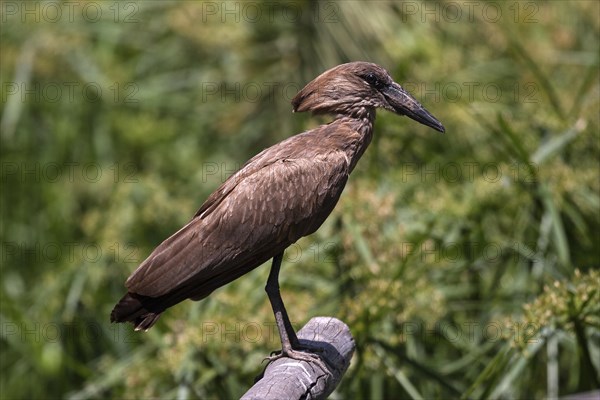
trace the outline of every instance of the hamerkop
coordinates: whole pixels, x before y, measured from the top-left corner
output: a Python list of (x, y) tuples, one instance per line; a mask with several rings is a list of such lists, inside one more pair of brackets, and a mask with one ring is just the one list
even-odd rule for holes
[(351, 172), (371, 141), (377, 107), (411, 118), (440, 132), (445, 132), (444, 126), (398, 84), (393, 81), (385, 69), (375, 64), (364, 62), (350, 62), (328, 70), (306, 85), (292, 100), (293, 112), (311, 111), (315, 114), (330, 114), (335, 117), (332, 122), (293, 136), (263, 151), (251, 159), (208, 197), (189, 223), (160, 244), (126, 281), (127, 293), (112, 310), (111, 317), (112, 322), (132, 322), (137, 330), (147, 330), (155, 324), (162, 312), (186, 299), (202, 300), (218, 288), (236, 279), (273, 258), (270, 274), (265, 288), (273, 309), (282, 344), (282, 351), (270, 359), (283, 356), (306, 360), (313, 356), (299, 350), (305, 348), (299, 342), (286, 312), (279, 290), (278, 276), (285, 249), (299, 239), (316, 231), (335, 207)]

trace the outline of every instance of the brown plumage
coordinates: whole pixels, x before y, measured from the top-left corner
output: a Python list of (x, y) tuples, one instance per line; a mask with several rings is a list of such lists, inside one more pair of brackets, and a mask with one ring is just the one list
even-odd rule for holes
[(220, 186), (204, 203), (190, 222), (158, 246), (126, 281), (128, 292), (113, 309), (110, 317), (113, 322), (131, 321), (137, 330), (150, 328), (164, 310), (186, 299), (201, 300), (218, 288), (236, 279), (272, 258), (274, 262), (266, 289), (273, 307), (280, 332), (285, 355), (294, 356), (293, 351), (299, 345), (279, 296), (277, 277), (283, 251), (299, 239), (316, 231), (335, 207), (351, 172), (371, 141), (376, 108), (382, 108), (413, 119), (444, 133), (444, 127), (412, 97), (393, 81), (384, 69), (374, 64), (363, 62), (355, 62), (340, 65), (323, 73), (302, 89), (292, 101), (293, 110), (335, 115), (335, 119), (330, 123), (291, 137), (259, 153)]

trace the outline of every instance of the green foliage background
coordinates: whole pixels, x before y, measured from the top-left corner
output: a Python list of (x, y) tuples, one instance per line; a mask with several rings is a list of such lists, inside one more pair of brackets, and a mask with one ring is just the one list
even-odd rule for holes
[(154, 247), (188, 221), (210, 192), (251, 156), (273, 143), (327, 120), (291, 113), (290, 101), (297, 90), (323, 70), (343, 62), (365, 59), (382, 65), (444, 123), (448, 131), (444, 136), (405, 118), (379, 112), (373, 143), (359, 164), (337, 208), (321, 229), (286, 252), (282, 274), (282, 293), (297, 328), (316, 315), (334, 315), (349, 324), (358, 345), (352, 366), (332, 398), (540, 398), (599, 389), (600, 301), (599, 57), (600, 9), (597, 1), (421, 2), (221, 2), (3, 2), (1, 34), (2, 117), (1, 122), (1, 283), (0, 288), (1, 398), (230, 398), (242, 395), (260, 371), (262, 358), (279, 345), (264, 288), (268, 269), (263, 266), (199, 303), (186, 302), (169, 310), (148, 334), (133, 333), (130, 326), (110, 325), (109, 313), (124, 291), (123, 280)]

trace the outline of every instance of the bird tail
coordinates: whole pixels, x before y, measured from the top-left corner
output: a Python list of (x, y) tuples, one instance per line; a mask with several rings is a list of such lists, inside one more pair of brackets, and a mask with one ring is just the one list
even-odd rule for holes
[(119, 323), (124, 322), (133, 322), (136, 331), (142, 330), (146, 331), (149, 329), (156, 323), (164, 309), (157, 310), (153, 306), (153, 298), (132, 293), (127, 293), (117, 304), (113, 309), (111, 313), (111, 322), (115, 322)]

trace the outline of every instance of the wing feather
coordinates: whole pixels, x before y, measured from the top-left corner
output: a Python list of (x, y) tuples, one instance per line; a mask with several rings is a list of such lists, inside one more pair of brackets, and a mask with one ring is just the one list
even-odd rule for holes
[(214, 290), (258, 266), (302, 237), (314, 232), (323, 222), (333, 209), (346, 183), (350, 168), (345, 154), (339, 150), (308, 157), (304, 154), (277, 154), (277, 149), (271, 148), (267, 158), (264, 151), (252, 159), (209, 197), (189, 223), (158, 246), (128, 279), (126, 285), (129, 291), (144, 296), (159, 297), (184, 287), (190, 287), (190, 296), (196, 299), (204, 297)]

